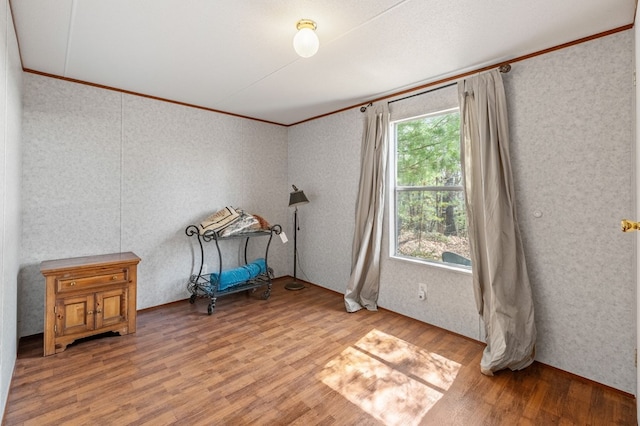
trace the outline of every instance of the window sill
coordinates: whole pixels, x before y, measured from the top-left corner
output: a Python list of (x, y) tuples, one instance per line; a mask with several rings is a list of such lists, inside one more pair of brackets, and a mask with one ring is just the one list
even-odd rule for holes
[(432, 267), (442, 269), (453, 272), (460, 273), (467, 275), (471, 275), (473, 270), (469, 267), (462, 266), (455, 266), (451, 264), (433, 261), (421, 260), (414, 258), (392, 255), (388, 256), (391, 260), (411, 263), (417, 265), (423, 265), (428, 267)]

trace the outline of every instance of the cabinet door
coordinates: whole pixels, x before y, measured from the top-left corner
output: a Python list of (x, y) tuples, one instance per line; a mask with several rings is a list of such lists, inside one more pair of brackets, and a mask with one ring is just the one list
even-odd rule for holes
[(127, 298), (128, 294), (126, 288), (119, 288), (115, 289), (96, 293), (95, 297), (96, 303), (96, 327), (97, 329), (115, 324), (127, 322)]
[(56, 316), (55, 333), (56, 336), (63, 336), (93, 330), (95, 322), (94, 317), (94, 295), (90, 294), (63, 298), (56, 300), (56, 305), (55, 312)]

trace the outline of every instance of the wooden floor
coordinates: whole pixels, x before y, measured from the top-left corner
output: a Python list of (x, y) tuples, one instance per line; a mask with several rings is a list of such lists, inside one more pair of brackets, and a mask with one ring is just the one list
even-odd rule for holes
[(635, 398), (537, 363), (522, 372), (502, 372), (491, 378), (478, 372), (483, 345), (389, 311), (345, 313), (341, 295), (312, 285), (301, 291), (289, 292), (278, 281), (268, 301), (259, 300), (259, 293), (230, 295), (220, 298), (212, 316), (207, 316), (205, 299), (191, 305), (186, 301), (139, 313), (137, 334), (123, 336), (104, 336), (73, 344), (60, 354), (42, 358), (42, 336), (22, 339), (3, 423), (7, 425), (124, 425), (128, 424), (235, 425), (425, 425), (615, 425), (636, 425)]

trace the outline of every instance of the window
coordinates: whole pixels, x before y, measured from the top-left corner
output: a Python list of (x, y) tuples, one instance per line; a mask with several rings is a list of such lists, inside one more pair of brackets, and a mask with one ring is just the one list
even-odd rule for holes
[(459, 108), (455, 108), (415, 118), (392, 122), (394, 139), (395, 165), (393, 180), (394, 189), (392, 197), (393, 207), (391, 211), (395, 214), (392, 241), (395, 256), (411, 258), (433, 262), (443, 262), (443, 253), (454, 253), (444, 255), (444, 262), (470, 268), (468, 233), (461, 171), (459, 134), (460, 120)]

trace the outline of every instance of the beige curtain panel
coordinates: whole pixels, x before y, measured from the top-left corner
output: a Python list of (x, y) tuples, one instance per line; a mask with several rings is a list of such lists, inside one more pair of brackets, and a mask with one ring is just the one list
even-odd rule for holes
[(517, 370), (525, 368), (533, 362), (536, 334), (532, 296), (516, 214), (509, 150), (509, 137), (506, 98), (501, 74), (496, 70), (469, 78), (458, 83), (461, 118), (461, 152), (464, 184), (472, 258), (474, 291), (478, 310), (484, 322), (487, 344), (481, 360), (481, 372), (490, 376), (496, 371), (507, 368)]
[(389, 116), (388, 105), (385, 101), (382, 105), (375, 105), (367, 107), (361, 150), (361, 169), (358, 194), (356, 205), (355, 227), (352, 248), (352, 269), (344, 299), (347, 312), (354, 312), (364, 308), (371, 310), (377, 310), (377, 302), (379, 293), (380, 265), (383, 225), (384, 200), (386, 175)]

